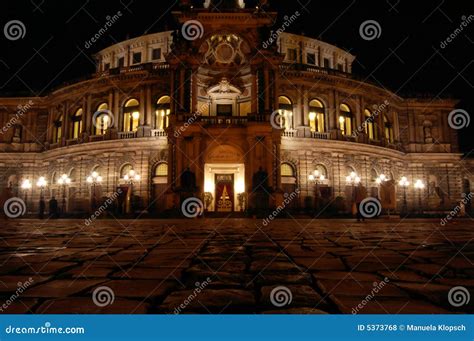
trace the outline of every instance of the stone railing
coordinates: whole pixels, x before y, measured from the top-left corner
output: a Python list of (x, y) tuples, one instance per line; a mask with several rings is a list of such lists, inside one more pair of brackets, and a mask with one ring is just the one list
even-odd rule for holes
[(165, 130), (159, 129), (155, 129), (151, 130), (151, 136), (154, 137), (167, 137), (167, 134)]
[(135, 132), (118, 132), (118, 138), (121, 139), (129, 139), (137, 137), (137, 133)]

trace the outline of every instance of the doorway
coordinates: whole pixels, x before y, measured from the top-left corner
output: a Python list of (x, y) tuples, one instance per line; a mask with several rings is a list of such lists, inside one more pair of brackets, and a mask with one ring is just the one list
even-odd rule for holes
[(233, 212), (234, 204), (234, 174), (216, 174), (215, 177), (216, 199), (216, 212)]

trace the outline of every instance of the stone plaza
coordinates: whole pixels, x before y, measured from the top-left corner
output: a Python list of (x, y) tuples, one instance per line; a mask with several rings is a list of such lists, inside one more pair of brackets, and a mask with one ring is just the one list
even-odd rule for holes
[[(278, 219), (263, 227), (261, 219), (217, 219), (201, 218), (168, 220), (97, 220), (89, 225), (82, 220), (38, 220), (22, 219), (1, 221), (0, 234), (0, 312), (9, 314), (20, 313), (48, 314), (52, 313), (189, 314), (272, 313), (309, 314), (353, 314), (464, 313), (474, 311), (470, 294), (474, 293), (474, 224), (470, 220), (458, 219), (445, 226), (441, 225), (439, 219), (421, 220), (377, 219), (359, 223), (349, 220)], [(455, 287), (462, 287), (462, 300), (453, 293)]]

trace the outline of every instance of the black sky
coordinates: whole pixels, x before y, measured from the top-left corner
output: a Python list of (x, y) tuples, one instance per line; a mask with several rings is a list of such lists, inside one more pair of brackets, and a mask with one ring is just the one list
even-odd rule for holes
[[(348, 50), (357, 57), (354, 67), (354, 72), (403, 96), (421, 94), (433, 98), (450, 96), (461, 100), (458, 107), (474, 114), (474, 19), (444, 50), (439, 45), (461, 24), (463, 16), (474, 15), (474, 1), (446, 0), (417, 1), (401, 0), (335, 0), (329, 1), (309, 0), (269, 1), (280, 14), (275, 27), (280, 27), (285, 15), (291, 15), (298, 11), (302, 14), (291, 26), (289, 31), (317, 38)], [(176, 28), (170, 9), (175, 8), (177, 1), (161, 0), (120, 0), (116, 1), (96, 0), (8, 0), (3, 2), (0, 19), (0, 95), (7, 96), (26, 94), (47, 94), (52, 88), (94, 72), (91, 54), (126, 38)], [(108, 15), (112, 15), (120, 11), (124, 14), (100, 40), (89, 49), (84, 48), (85, 41), (89, 40), (105, 22)], [(20, 20), (26, 26), (26, 33), (23, 39), (10, 41), (3, 35), (3, 27), (9, 20)], [(383, 29), (380, 38), (370, 41), (363, 40), (359, 33), (359, 27), (365, 20), (376, 20)], [(469, 127), (460, 131), (462, 150), (467, 153), (473, 149), (474, 118)]]

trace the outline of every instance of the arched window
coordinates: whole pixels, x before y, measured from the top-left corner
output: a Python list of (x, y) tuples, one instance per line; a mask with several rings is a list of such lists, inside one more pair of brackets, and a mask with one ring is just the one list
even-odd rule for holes
[(80, 108), (75, 112), (71, 119), (72, 121), (72, 136), (70, 136), (74, 139), (78, 139), (80, 136), (82, 132), (82, 123), (83, 109)]
[(53, 172), (51, 179), (51, 182), (49, 183), (53, 184), (57, 184), (59, 177), (58, 179), (58, 174), (57, 172)]
[(138, 130), (140, 114), (139, 109), (139, 101), (135, 99), (130, 99), (125, 103), (123, 113), (123, 132), (134, 132)]
[(58, 143), (61, 141), (62, 135), (62, 131), (63, 115), (60, 115), (58, 119), (54, 122), (53, 133), (53, 143)]
[(371, 178), (372, 182), (376, 183), (375, 182), (377, 181), (378, 175), (377, 171), (373, 168), (371, 170)]
[(295, 176), (295, 172), (293, 167), (291, 164), (287, 163), (282, 163), (281, 166), (281, 176), (284, 177), (293, 177)]
[(340, 104), (340, 110), (339, 123), (340, 129), (343, 135), (348, 136), (352, 135), (353, 120), (353, 116), (351, 111), (348, 105), (344, 104)]
[(372, 114), (368, 109), (364, 109), (365, 128), (365, 132), (368, 137), (373, 140), (379, 139), (378, 138), (377, 126), (375, 122), (374, 123), (375, 118)]
[(293, 128), (293, 106), (291, 101), (288, 97), (284, 96), (279, 96), (278, 101), (278, 106), (279, 112), (282, 118), (280, 121), (281, 127), (287, 130), (289, 130)]
[(155, 119), (155, 129), (160, 129), (162, 130), (168, 127), (169, 122), (170, 106), (170, 102), (171, 100), (169, 96), (161, 96), (163, 97), (159, 98), (156, 104)]
[(124, 175), (128, 175), (131, 170), (133, 170), (133, 166), (132, 165), (127, 163), (128, 164), (123, 165), (120, 171), (120, 178), (122, 179), (126, 176)]
[(327, 170), (325, 166), (321, 164), (317, 164), (315, 168), (315, 173), (319, 176), (323, 175), (326, 180), (328, 178), (328, 174)]
[(95, 131), (94, 130), (95, 135), (104, 135), (107, 130), (110, 126), (112, 122), (111, 121), (111, 117), (109, 117), (109, 111), (108, 113), (109, 108), (108, 104), (104, 102), (105, 103), (101, 103), (97, 108), (95, 116), (94, 114), (95, 121), (93, 124)]
[(168, 164), (164, 162), (160, 163), (155, 167), (155, 170), (154, 175), (157, 177), (167, 177), (168, 173)]
[(393, 126), (386, 115), (384, 114), (383, 120), (384, 122), (384, 134), (386, 139), (389, 143), (393, 143), (394, 141), (394, 133)]
[(325, 118), (324, 105), (318, 100), (314, 99), (310, 101), (309, 106), (309, 123), (311, 132), (318, 132), (322, 133), (325, 132)]
[(77, 170), (74, 168), (72, 168), (69, 173), (69, 177), (71, 181), (72, 182), (76, 182), (77, 180)]

